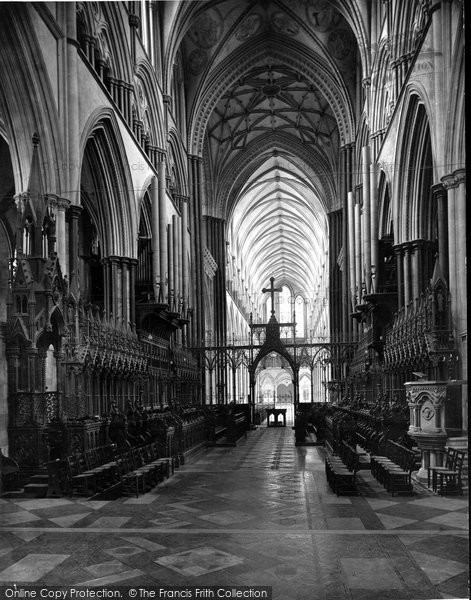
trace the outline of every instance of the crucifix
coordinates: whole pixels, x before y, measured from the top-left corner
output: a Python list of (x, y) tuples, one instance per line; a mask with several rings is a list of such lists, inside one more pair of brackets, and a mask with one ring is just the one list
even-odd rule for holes
[(270, 288), (264, 288), (262, 289), (262, 293), (270, 292), (271, 298), (271, 306), (272, 304), (271, 312), (271, 316), (275, 317), (275, 313), (274, 294), (276, 292), (281, 292), (283, 288), (275, 288), (274, 285), (274, 277), (270, 277)]

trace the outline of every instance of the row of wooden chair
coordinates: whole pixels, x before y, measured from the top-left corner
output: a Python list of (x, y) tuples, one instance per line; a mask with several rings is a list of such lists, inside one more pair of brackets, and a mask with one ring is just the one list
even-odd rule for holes
[(356, 442), (359, 446), (369, 453), (376, 454), (380, 454), (380, 450), (386, 441), (384, 434), (365, 424), (360, 423), (356, 432), (355, 431)]
[(118, 453), (115, 445), (98, 448), (67, 457), (69, 488), (71, 494), (90, 496), (103, 493), (112, 488), (119, 486), (122, 495), (138, 495), (149, 490), (173, 472), (174, 464), (170, 458), (159, 458), (157, 443), (152, 443), (145, 446), (131, 449), (121, 454)]
[(154, 458), (155, 454), (152, 450), (152, 444), (129, 451), (117, 459), (120, 478), (121, 490), (121, 495), (136, 495), (137, 498), (140, 493), (145, 493), (162, 481), (170, 476), (170, 459)]
[(104, 490), (114, 482), (116, 466), (117, 449), (115, 444), (110, 444), (112, 445), (100, 447), (84, 452), (71, 455), (66, 458), (67, 467), (68, 493), (89, 496)]
[(428, 487), (432, 487), (433, 491), (441, 495), (458, 494), (463, 494), (462, 481), (462, 472), (463, 464), (466, 452), (449, 447), (446, 452), (444, 466), (433, 466), (428, 468)]
[(339, 446), (339, 455), (327, 455), (325, 461), (326, 478), (332, 490), (339, 496), (340, 494), (351, 495), (356, 495), (358, 492), (356, 484), (356, 474), (359, 469), (359, 455), (353, 447), (343, 440)]
[(386, 490), (394, 496), (395, 493), (413, 493), (413, 487), (411, 479), (412, 472), (415, 465), (415, 456), (414, 452), (395, 442), (388, 440), (385, 447), (385, 451), (384, 455), (370, 455), (371, 471), (378, 482), (386, 488)]

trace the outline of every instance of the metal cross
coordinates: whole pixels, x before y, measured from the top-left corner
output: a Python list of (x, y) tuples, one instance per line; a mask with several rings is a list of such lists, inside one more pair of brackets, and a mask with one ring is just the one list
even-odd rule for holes
[(272, 303), (271, 315), (273, 316), (275, 315), (274, 294), (276, 292), (281, 292), (283, 288), (275, 288), (274, 285), (274, 277), (270, 277), (270, 288), (264, 288), (262, 289), (262, 293), (270, 292), (271, 296), (271, 305)]

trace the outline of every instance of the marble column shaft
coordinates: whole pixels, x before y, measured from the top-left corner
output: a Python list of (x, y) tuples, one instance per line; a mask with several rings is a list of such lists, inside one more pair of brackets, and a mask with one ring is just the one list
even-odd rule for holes
[(62, 273), (64, 276), (68, 275), (68, 260), (66, 244), (66, 211), (70, 205), (70, 200), (59, 198), (56, 201), (56, 228), (57, 252)]
[(111, 311), (113, 316), (115, 320), (121, 317), (121, 274), (119, 271), (119, 258), (116, 256), (110, 256), (109, 259), (111, 267), (111, 279), (110, 283), (111, 293)]
[(129, 259), (123, 257), (121, 260), (122, 291), (122, 315), (123, 321), (127, 326), (130, 322), (130, 297), (135, 291), (130, 289), (130, 284)]
[(394, 246), (394, 248), (396, 262), (397, 278), (397, 284), (398, 310), (404, 306), (404, 268), (403, 249), (403, 245)]
[[(370, 166), (370, 272), (374, 272), (376, 274), (378, 271), (378, 237), (379, 233), (378, 228), (378, 167), (376, 163), (372, 163)], [(376, 277), (371, 281), (372, 291), (375, 291), (376, 285)]]
[(80, 161), (79, 142), (80, 144), (79, 121), (79, 94), (77, 52), (78, 45), (77, 38), (76, 15), (76, 2), (66, 3), (67, 51), (66, 61), (67, 67), (67, 143), (67, 196), (71, 203), (76, 205), (80, 204), (80, 172), (79, 167)]
[(173, 247), (174, 273), (174, 294), (176, 302), (178, 303), (178, 300), (181, 294), (181, 285), (180, 256), (180, 228), (179, 217), (176, 215), (172, 215)]
[(468, 386), (467, 379), (468, 375), (467, 324), (467, 288), (466, 265), (466, 203), (465, 170), (460, 168), (452, 174), (442, 178), (442, 182), (447, 190), (448, 198), (447, 204), (448, 212), (448, 237), (449, 259), (449, 286), (451, 301), (451, 309), (454, 333), (461, 359), (462, 397), (462, 417), (463, 429), (467, 431), (468, 415)]
[(136, 276), (136, 272), (138, 263), (137, 259), (129, 259), (129, 288), (130, 292), (129, 303), (129, 320), (132, 326), (134, 327), (136, 321), (135, 304), (135, 296)]
[(461, 180), (455, 190), (455, 202), (456, 206), (455, 210), (456, 222), (456, 246), (457, 250), (456, 257), (457, 295), (460, 313), (458, 320), (458, 326), (460, 334), (467, 329), (467, 286), (466, 263), (466, 192), (465, 181)]
[(109, 261), (106, 257), (102, 262), (103, 267), (104, 283), (104, 309), (107, 314), (111, 314), (110, 313), (112, 309), (111, 303), (110, 286), (111, 275), (110, 277), (110, 270), (111, 266)]
[(354, 309), (355, 305), (356, 272), (355, 263), (355, 215), (354, 217), (355, 209), (355, 202), (353, 192), (349, 191), (348, 194), (348, 255), (350, 288), (352, 309)]
[(341, 327), (347, 336), (351, 329), (351, 322), (348, 318), (348, 304), (349, 289), (348, 280), (349, 276), (347, 251), (348, 245), (348, 196), (347, 198), (348, 182), (349, 155), (350, 150), (349, 146), (341, 148), (341, 161), (340, 165), (341, 169), (340, 189), (342, 206), (341, 233), (341, 247), (343, 250), (343, 260), (344, 266), (341, 273), (341, 304), (342, 308), (341, 317)]
[(159, 225), (159, 242), (160, 264), (160, 286), (163, 302), (167, 302), (168, 292), (168, 283), (167, 279), (169, 275), (167, 270), (168, 264), (167, 228), (166, 192), (165, 163), (162, 156), (158, 164), (158, 203), (159, 209), (158, 213)]
[(411, 300), (411, 275), (410, 254), (411, 248), (409, 244), (405, 243), (403, 246), (403, 274), (404, 296), (404, 304), (406, 308), (407, 308)]
[(447, 202), (447, 193), (442, 183), (432, 185), (432, 191), (433, 197), (437, 205), (437, 216), (438, 238), (438, 259), (442, 275), (448, 283), (449, 276), (448, 269), (448, 225)]
[(182, 260), (181, 266), (182, 272), (182, 296), (186, 307), (188, 308), (188, 301), (189, 285), (188, 276), (189, 278), (188, 269), (188, 198), (182, 198), (182, 206), (181, 213), (182, 211), (181, 226), (181, 238)]
[(361, 303), (362, 291), (362, 247), (361, 224), (361, 207), (358, 201), (355, 205), (355, 264), (356, 286), (356, 299), (357, 303)]
[(162, 283), (160, 261), (159, 233), (160, 223), (159, 200), (158, 179), (154, 177), (152, 181), (150, 190), (151, 200), (151, 219), (152, 241), (152, 278), (155, 301), (160, 303), (161, 293), (161, 287)]
[(203, 162), (201, 158), (197, 157), (194, 162), (195, 172), (195, 187), (194, 191), (195, 197), (195, 217), (197, 222), (195, 230), (197, 253), (195, 258), (197, 262), (198, 292), (197, 298), (198, 306), (198, 331), (199, 339), (202, 339), (204, 335), (204, 322), (205, 324), (204, 311), (203, 262), (203, 254), (205, 239), (202, 234), (202, 197), (203, 175)]
[(167, 225), (167, 243), (168, 247), (167, 256), (168, 260), (167, 267), (168, 293), (166, 301), (170, 305), (170, 309), (173, 310), (173, 300), (175, 296), (174, 268), (174, 248), (173, 241), (174, 233), (172, 224)]
[(418, 299), (421, 291), (421, 283), (422, 271), (421, 267), (422, 251), (423, 243), (422, 245), (422, 240), (415, 240), (411, 245), (411, 287), (412, 299), (414, 300)]
[(369, 145), (362, 148), (362, 176), (363, 188), (362, 192), (363, 200), (363, 256), (363, 260), (365, 272), (365, 284), (367, 292), (370, 292), (371, 278), (371, 229), (370, 216), (371, 212), (370, 197), (370, 172), (371, 154)]

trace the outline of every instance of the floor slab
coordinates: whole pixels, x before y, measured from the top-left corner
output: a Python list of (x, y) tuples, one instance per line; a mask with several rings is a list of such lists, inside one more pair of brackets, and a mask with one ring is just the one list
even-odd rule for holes
[(0, 572), (0, 582), (11, 583), (21, 582), (28, 583), (36, 582), (41, 579), (62, 562), (67, 559), (69, 555), (55, 554), (28, 554), (23, 558), (12, 564), (7, 568)]
[(294, 447), (294, 432), (289, 428), (262, 428), (252, 431), (234, 448), (211, 448), (178, 469), (172, 477), (139, 498), (122, 498), (112, 501), (88, 501), (83, 498), (45, 499), (20, 501), (3, 498), (0, 504), (0, 583), (82, 586), (93, 588), (118, 586), (271, 585), (274, 600), (429, 600), (447, 597), (465, 598), (467, 593), (467, 498), (441, 498), (418, 486), (412, 496), (391, 496), (365, 470), (358, 473), (359, 496), (335, 496), (326, 482), (324, 467), (325, 450), (321, 447)]

